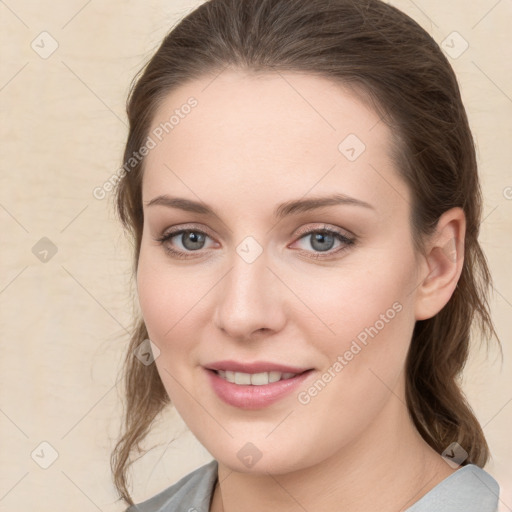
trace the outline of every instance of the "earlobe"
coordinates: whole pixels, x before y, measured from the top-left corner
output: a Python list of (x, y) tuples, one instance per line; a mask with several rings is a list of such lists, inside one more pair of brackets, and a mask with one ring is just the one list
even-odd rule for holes
[(464, 260), (464, 244), (466, 225), (464, 212), (461, 208), (457, 207), (447, 211), (440, 217), (435, 231), (427, 241), (425, 254), (422, 258), (422, 280), (416, 291), (416, 320), (423, 320), (435, 316), (448, 302), (456, 287), (462, 271)]

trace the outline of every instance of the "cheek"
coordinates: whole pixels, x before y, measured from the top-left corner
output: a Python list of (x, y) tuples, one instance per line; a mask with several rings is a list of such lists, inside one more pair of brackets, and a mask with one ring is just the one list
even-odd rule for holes
[(298, 404), (296, 418), (301, 417), (307, 418), (310, 428), (323, 432), (321, 438), (316, 438), (315, 453), (320, 458), (331, 451), (337, 443), (346, 444), (356, 439), (364, 428), (374, 422), (390, 401), (399, 400), (405, 403), (401, 388), (402, 377), (410, 339), (414, 325), (414, 307), (406, 292), (387, 288), (386, 293), (376, 285), (361, 283), (348, 297), (344, 292), (333, 293), (332, 299), (339, 299), (339, 305), (330, 305), (328, 310), (332, 316), (331, 328), (335, 331), (330, 342), (325, 336), (316, 338), (317, 349), (325, 355), (325, 365), (319, 372), (317, 380), (310, 382), (308, 387), (298, 390), (296, 400)]
[(172, 326), (173, 307), (175, 300), (173, 300), (171, 288), (165, 276), (154, 266), (146, 256), (145, 252), (142, 248), (139, 260), (137, 271), (137, 293), (142, 315), (150, 337), (153, 341), (157, 343), (161, 350), (161, 338), (160, 333)]
[(194, 302), (194, 295), (176, 272), (171, 272), (166, 266), (156, 262), (154, 255), (143, 247), (141, 251), (137, 271), (137, 291), (141, 312), (151, 341), (158, 347), (160, 354), (154, 361), (165, 389), (172, 403), (177, 407), (183, 407), (182, 402), (186, 397), (181, 396), (179, 383), (184, 381), (183, 369), (187, 367), (186, 362), (189, 353), (190, 333), (190, 326), (188, 326), (189, 337), (186, 333), (187, 311), (192, 307), (188, 304)]
[[(314, 406), (310, 409), (320, 416), (325, 415), (325, 411), (343, 416), (348, 409), (356, 417), (362, 415), (361, 403), (366, 403), (365, 414), (378, 408), (396, 385), (404, 367), (406, 357), (415, 322), (414, 311), (414, 296), (411, 292), (415, 286), (415, 265), (412, 253), (399, 259), (390, 254), (387, 258), (374, 258), (372, 265), (362, 265), (339, 274), (335, 279), (320, 281), (317, 290), (309, 296), (308, 305), (329, 328), (330, 333), (323, 327), (323, 334), (308, 337), (324, 356), (324, 365), (320, 376), (323, 382), (317, 382), (315, 388), (303, 389), (302, 404), (330, 402), (333, 407)], [(312, 334), (306, 319), (300, 329)]]
[(208, 311), (208, 294), (214, 286), (216, 278), (208, 268), (196, 269), (188, 272), (171, 265), (162, 250), (142, 245), (137, 270), (137, 291), (141, 311), (150, 339), (160, 349), (160, 355), (155, 362), (162, 381), (171, 400), (178, 406), (182, 399), (187, 399), (187, 394), (182, 398), (183, 390), (179, 383), (186, 385), (188, 389), (192, 389), (190, 383), (196, 376), (194, 372), (199, 371), (197, 367), (197, 340), (211, 317), (211, 312)]
[(190, 277), (187, 273), (171, 268), (163, 255), (155, 249), (142, 246), (137, 271), (137, 293), (141, 310), (149, 335), (159, 346), (161, 350), (166, 348), (166, 340), (175, 337), (176, 332), (187, 322), (189, 316), (194, 314), (204, 291), (199, 276), (191, 281)]
[[(345, 266), (341, 269), (327, 269), (305, 278), (295, 276), (293, 290), (297, 296), (303, 298), (304, 307), (299, 304), (305, 315), (296, 314), (294, 318), (300, 325), (302, 331), (309, 334), (308, 339), (319, 344), (323, 353), (339, 354), (349, 349), (352, 341), (356, 338), (362, 346), (374, 338), (389, 339), (388, 343), (397, 343), (401, 340), (406, 342), (411, 338), (407, 334), (414, 322), (413, 299), (411, 292), (415, 286), (414, 261), (412, 257), (397, 261), (391, 253), (387, 258), (374, 258), (370, 261)], [(290, 283), (293, 275), (286, 281)]]

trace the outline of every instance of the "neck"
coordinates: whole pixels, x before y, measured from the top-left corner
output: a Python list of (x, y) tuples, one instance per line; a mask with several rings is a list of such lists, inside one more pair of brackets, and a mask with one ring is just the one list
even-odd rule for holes
[(404, 511), (454, 471), (444, 461), (420, 436), (410, 418), (404, 402), (393, 393), (380, 415), (348, 446), (344, 446), (327, 459), (318, 464), (284, 474), (258, 474), (234, 472), (220, 462), (218, 468), (218, 483), (212, 498), (210, 512), (259, 512), (263, 510), (279, 510), (283, 512), (303, 512), (310, 509), (321, 512), (374, 510), (378, 508), (380, 512), (393, 512)]

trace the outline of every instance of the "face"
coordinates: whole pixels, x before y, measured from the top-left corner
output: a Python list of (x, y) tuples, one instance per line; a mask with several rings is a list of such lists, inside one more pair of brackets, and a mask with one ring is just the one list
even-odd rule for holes
[[(187, 84), (172, 92), (159, 107), (149, 134), (156, 145), (147, 154), (143, 182), (144, 224), (137, 278), (139, 301), (150, 338), (160, 351), (155, 363), (169, 397), (195, 436), (218, 461), (237, 471), (282, 473), (311, 466), (354, 447), (371, 428), (376, 432), (403, 391), (403, 368), (415, 321), (414, 307), (418, 270), (410, 228), (410, 194), (390, 157), (391, 133), (375, 113), (350, 92), (325, 79), (302, 74), (250, 76), (241, 72), (225, 71), (214, 80), (210, 77)], [(184, 107), (192, 96), (194, 108)]]

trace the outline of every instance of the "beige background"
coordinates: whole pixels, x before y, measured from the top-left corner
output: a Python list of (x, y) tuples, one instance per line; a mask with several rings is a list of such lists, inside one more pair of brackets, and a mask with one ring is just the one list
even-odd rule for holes
[[(133, 311), (129, 248), (115, 220), (109, 199), (96, 200), (91, 193), (114, 173), (120, 164), (126, 129), (124, 106), (130, 80), (175, 21), (201, 2), (189, 1), (9, 0), (0, 3), (1, 28), (0, 35), (1, 68), (0, 85), (2, 166), (0, 196), (1, 249), (0, 272), (1, 377), (0, 396), (0, 511), (33, 510), (120, 511), (109, 474), (109, 452), (118, 430), (121, 411), (116, 381)], [(512, 235), (512, 85), (511, 50), (512, 2), (491, 0), (402, 0), (392, 2), (421, 23), (439, 43), (456, 30), (470, 47), (452, 62), (457, 73), (478, 147), (485, 200), (485, 216), (481, 238), (497, 287), (491, 306), (504, 351), (503, 364), (496, 350), (475, 352), (464, 376), (464, 388), (483, 426), (494, 456), (487, 469), (502, 485), (501, 511), (512, 511), (512, 365), (511, 361), (512, 297), (511, 263)], [(135, 501), (146, 499), (211, 458), (171, 409), (147, 441), (154, 448), (136, 464), (133, 474)], [(51, 240), (58, 252), (42, 263), (31, 250), (43, 236)], [(458, 51), (464, 42), (451, 36), (447, 41)], [(51, 462), (52, 448), (59, 456), (46, 470), (39, 465)], [(47, 55), (54, 41), (59, 45), (53, 54)]]

